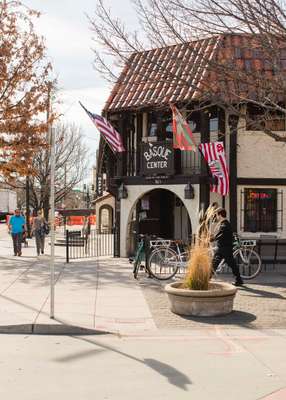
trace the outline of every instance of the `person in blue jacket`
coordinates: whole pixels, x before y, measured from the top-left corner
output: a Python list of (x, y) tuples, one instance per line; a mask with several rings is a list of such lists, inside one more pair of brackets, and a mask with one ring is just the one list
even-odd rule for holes
[(16, 209), (14, 215), (10, 218), (9, 223), (9, 233), (11, 233), (13, 241), (14, 253), (15, 256), (21, 256), (22, 254), (22, 244), (23, 234), (26, 230), (26, 222), (25, 217), (21, 215), (20, 209)]

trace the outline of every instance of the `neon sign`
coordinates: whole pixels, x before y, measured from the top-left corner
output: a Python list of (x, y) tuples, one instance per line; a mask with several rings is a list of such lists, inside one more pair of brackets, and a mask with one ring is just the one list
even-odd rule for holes
[(250, 192), (249, 197), (250, 195), (250, 199), (255, 200), (267, 200), (272, 199), (272, 195), (270, 193), (260, 192)]

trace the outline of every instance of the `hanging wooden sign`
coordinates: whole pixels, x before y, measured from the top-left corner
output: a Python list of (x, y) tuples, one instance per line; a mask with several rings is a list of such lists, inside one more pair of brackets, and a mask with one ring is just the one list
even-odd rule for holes
[(154, 142), (152, 143), (142, 143), (141, 148), (141, 175), (174, 175), (174, 151), (171, 143), (165, 142)]

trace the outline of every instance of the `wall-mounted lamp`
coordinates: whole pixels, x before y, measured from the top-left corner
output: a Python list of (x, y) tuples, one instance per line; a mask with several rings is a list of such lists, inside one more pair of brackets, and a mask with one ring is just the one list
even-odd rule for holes
[(121, 199), (126, 199), (128, 196), (128, 192), (126, 187), (125, 187), (123, 183), (122, 183), (118, 189), (118, 198)]
[(195, 195), (193, 186), (189, 183), (185, 186), (184, 191), (184, 198), (187, 199), (194, 199)]

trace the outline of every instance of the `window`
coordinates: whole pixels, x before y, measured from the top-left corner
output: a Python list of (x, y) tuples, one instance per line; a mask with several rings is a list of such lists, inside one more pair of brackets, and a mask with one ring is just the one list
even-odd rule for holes
[(162, 128), (163, 138), (173, 139), (173, 129), (172, 116), (171, 114), (167, 114), (162, 116)]
[(235, 50), (235, 58), (237, 59), (241, 59), (242, 57), (242, 53), (241, 48), (237, 47), (233, 50)]
[(283, 118), (277, 119), (273, 119), (265, 120), (265, 127), (273, 131), (285, 131), (285, 118), (281, 117)]
[(209, 122), (210, 126), (210, 132), (218, 132), (219, 129), (218, 124), (219, 121), (217, 117), (213, 118), (211, 118)]
[(188, 124), (192, 132), (195, 132), (197, 128), (197, 125), (195, 121), (190, 120), (189, 119)]
[(154, 113), (149, 113), (148, 116), (148, 136), (152, 137), (157, 136), (158, 132), (158, 130), (157, 115)]
[(252, 71), (252, 61), (250, 60), (245, 60), (245, 70), (248, 72)]
[(244, 206), (244, 231), (249, 232), (277, 232), (277, 189), (245, 189)]
[(285, 131), (286, 128), (285, 124), (286, 120), (285, 114), (277, 112), (272, 112), (256, 107), (248, 106), (247, 113), (246, 130), (257, 131), (263, 131), (264, 128), (268, 129), (272, 131)]
[(151, 123), (149, 131), (149, 136), (154, 137), (152, 136), (157, 136), (157, 123)]
[(253, 49), (253, 58), (258, 59), (262, 59), (264, 58), (262, 49)]

